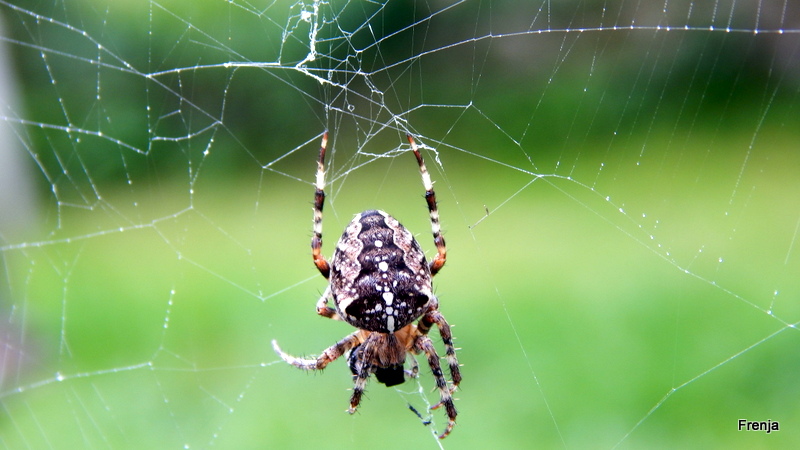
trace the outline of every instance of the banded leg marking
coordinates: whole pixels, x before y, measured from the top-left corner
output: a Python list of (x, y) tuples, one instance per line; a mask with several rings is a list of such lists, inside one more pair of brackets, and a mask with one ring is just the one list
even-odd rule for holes
[(433, 237), (437, 250), (437, 254), (430, 263), (431, 276), (436, 275), (446, 262), (446, 247), (444, 239), (441, 234), (441, 230), (440, 221), (436, 198), (432, 180), (414, 139), (409, 133), (407, 137), (413, 152), (418, 162), (424, 188), (426, 192), (425, 197), (429, 212)]

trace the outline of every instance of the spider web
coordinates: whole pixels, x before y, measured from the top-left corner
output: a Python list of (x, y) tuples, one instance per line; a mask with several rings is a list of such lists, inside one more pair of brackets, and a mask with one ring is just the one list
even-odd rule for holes
[[(472, 446), (640, 447), (650, 445), (796, 446), (800, 441), (798, 330), (800, 319), (800, 176), (800, 9), (788, 0), (688, 2), (289, 1), (129, 2), (73, 0), (58, 2), (0, 2), (2, 56), (0, 179), (0, 339), (1, 444), (13, 448), (135, 447), (355, 447)], [(421, 183), (404, 135), (411, 132), (422, 147), (437, 193), (450, 258), (435, 282), (443, 313), (453, 327), (465, 378), (457, 394), (458, 426), (444, 442), (434, 437), (444, 424), (430, 370), (421, 359), (419, 378), (389, 390), (372, 381), (357, 415), (345, 415), (352, 380), (342, 360), (320, 374), (305, 374), (281, 362), (268, 343), (274, 338), (291, 354), (316, 354), (353, 330), (347, 324), (316, 317), (313, 306), (326, 285), (311, 263), (310, 244), (315, 159), (322, 131), (330, 130), (324, 253), (330, 255), (339, 233), (359, 210), (384, 208), (415, 233), (430, 256), (434, 251)], [(780, 431), (739, 431), (739, 420), (779, 422)]]

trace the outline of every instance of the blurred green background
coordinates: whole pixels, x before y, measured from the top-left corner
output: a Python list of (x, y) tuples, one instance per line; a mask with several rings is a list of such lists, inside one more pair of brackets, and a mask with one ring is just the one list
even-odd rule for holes
[[(427, 3), (391, 0), (384, 5), (362, 2), (106, 2), (98, 1), (0, 4), (4, 35), (17, 82), (17, 104), (6, 103), (2, 123), (15, 132), (8, 151), (24, 155), (36, 198), (2, 214), (34, 217), (23, 229), (0, 229), (4, 272), (0, 295), (5, 352), (2, 365), (0, 444), (10, 448), (357, 448), (672, 447), (792, 447), (800, 443), (798, 334), (800, 284), (796, 240), (800, 219), (798, 25), (785, 22), (795, 11), (764, 4), (757, 24), (750, 5), (719, 5), (715, 11), (689, 2), (650, 6), (588, 2)], [(423, 360), (420, 379), (389, 389), (372, 382), (357, 415), (345, 414), (352, 380), (343, 360), (319, 374), (305, 374), (279, 360), (268, 343), (275, 338), (290, 354), (315, 355), (353, 330), (349, 325), (316, 317), (314, 306), (325, 285), (310, 258), (312, 184), (320, 134), (331, 131), (324, 253), (330, 255), (340, 232), (361, 209), (384, 208), (415, 233), (430, 256), (434, 249), (416, 164), (403, 143), (406, 130), (418, 136), (435, 183), (448, 249), (448, 265), (434, 281), (442, 312), (453, 326), (465, 378), (457, 395), (458, 425), (444, 442), (433, 438), (445, 420), (437, 410), (426, 428), (408, 406), (420, 411), (439, 400)], [(739, 432), (738, 419), (780, 421), (780, 432)], [(309, 60), (311, 34), (318, 54)]]

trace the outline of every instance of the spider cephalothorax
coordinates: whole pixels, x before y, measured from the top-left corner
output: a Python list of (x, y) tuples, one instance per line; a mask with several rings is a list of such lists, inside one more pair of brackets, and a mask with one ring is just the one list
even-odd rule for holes
[[(314, 235), (312, 239), (312, 255), (317, 268), (330, 283), (317, 304), (317, 313), (326, 317), (345, 321), (359, 329), (327, 349), (317, 359), (304, 359), (285, 354), (273, 340), (275, 351), (287, 362), (305, 370), (319, 370), (349, 351), (348, 363), (355, 381), (349, 412), (353, 413), (359, 404), (368, 378), (373, 372), (380, 383), (390, 386), (402, 383), (407, 375), (416, 376), (417, 366), (414, 356), (410, 356), (412, 371), (403, 369), (408, 354), (425, 354), (439, 390), (441, 401), (433, 407), (444, 406), (449, 422), (440, 438), (446, 437), (455, 425), (456, 411), (451, 394), (460, 383), (461, 377), (449, 325), (438, 310), (438, 301), (432, 291), (431, 279), (446, 263), (446, 247), (441, 234), (435, 196), (431, 180), (414, 139), (409, 134), (408, 139), (418, 163), (423, 182), (437, 254), (429, 264), (420, 246), (411, 233), (389, 214), (378, 210), (368, 210), (357, 215), (346, 228), (338, 242), (330, 265), (322, 255), (322, 212), (325, 194), (324, 158), (327, 145), (327, 132), (322, 140), (318, 162), (314, 208)], [(434, 324), (438, 327), (446, 350), (446, 356), (452, 379), (452, 386), (448, 386), (439, 362), (439, 357), (427, 333)], [(333, 308), (327, 305), (333, 299)]]

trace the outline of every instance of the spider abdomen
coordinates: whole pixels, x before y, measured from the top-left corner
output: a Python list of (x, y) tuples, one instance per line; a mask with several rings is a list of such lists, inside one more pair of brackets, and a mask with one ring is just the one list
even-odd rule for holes
[(337, 245), (332, 259), (330, 280), (333, 299), (337, 313), (347, 322), (358, 328), (376, 332), (393, 333), (417, 319), (425, 312), (433, 298), (430, 269), (421, 248), (410, 232), (389, 214), (378, 210), (368, 210), (357, 215), (346, 228)]

